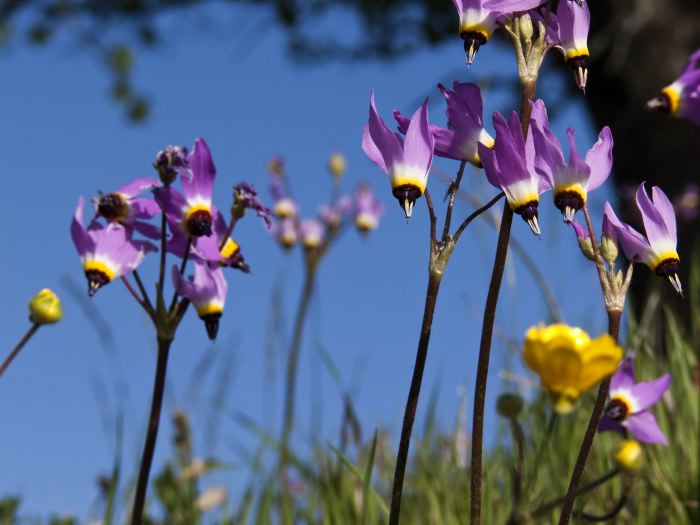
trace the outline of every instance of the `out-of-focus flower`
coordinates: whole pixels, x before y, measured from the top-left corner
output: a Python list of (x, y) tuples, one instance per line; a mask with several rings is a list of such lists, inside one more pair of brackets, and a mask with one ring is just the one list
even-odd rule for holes
[(370, 186), (366, 185), (362, 185), (357, 188), (354, 198), (354, 219), (355, 225), (360, 232), (364, 234), (377, 228), (380, 219), (384, 212), (384, 206), (375, 196)]
[(682, 192), (675, 201), (675, 206), (680, 216), (681, 220), (688, 222), (692, 222), (696, 220), (700, 214), (700, 186), (695, 183), (688, 183)]
[(628, 431), (634, 435), (640, 441), (651, 444), (667, 444), (666, 437), (658, 426), (655, 417), (648, 409), (660, 400), (670, 387), (671, 375), (666, 374), (651, 382), (645, 382), (635, 383), (634, 377), (633, 356), (628, 356), (621, 363), (611, 380), (609, 396), (609, 401), (599, 427), (599, 431), (617, 431), (623, 434)]
[[(447, 105), (446, 113), (449, 127), (445, 128), (430, 124), (429, 128), (434, 140), (434, 155), (460, 160), (467, 161), (481, 168), (477, 145), (481, 143), (489, 147), (493, 146), (494, 140), (484, 128), (482, 118), (483, 107), (481, 94), (478, 85), (471, 83), (461, 83), (454, 81), (453, 90), (446, 89), (442, 84), (438, 84), (438, 88), (446, 99)], [(400, 131), (405, 134), (411, 121), (395, 109), (394, 115)]]
[(272, 232), (279, 243), (284, 249), (289, 249), (297, 243), (298, 239), (297, 224), (295, 218), (283, 218), (273, 224)]
[(244, 181), (233, 187), (233, 204), (231, 210), (232, 216), (236, 219), (241, 219), (247, 209), (252, 209), (258, 217), (262, 218), (268, 229), (272, 227), (272, 218), (270, 209), (257, 197), (257, 193), (253, 186)]
[(623, 440), (618, 446), (614, 457), (616, 466), (622, 470), (629, 472), (634, 472), (639, 470), (642, 466), (644, 462), (644, 456), (643, 449), (637, 441), (631, 440)]
[(29, 301), (29, 317), (31, 322), (38, 325), (51, 324), (59, 322), (62, 318), (63, 313), (61, 303), (59, 298), (52, 290), (44, 288)]
[(324, 230), (324, 224), (316, 219), (307, 219), (302, 221), (299, 226), (299, 233), (303, 246), (307, 249), (313, 249), (319, 246), (323, 240)]
[(157, 186), (159, 181), (140, 177), (108, 194), (100, 193), (99, 197), (93, 198), (93, 202), (97, 215), (102, 217), (109, 222), (118, 222), (122, 224), (127, 224), (145, 236), (154, 239), (158, 239), (161, 231), (156, 227), (141, 220), (151, 218), (160, 212), (160, 208), (153, 198), (137, 198), (140, 194)]
[(168, 146), (163, 150), (159, 151), (155, 159), (154, 167), (157, 171), (160, 179), (163, 184), (167, 186), (173, 183), (178, 174), (182, 177), (189, 178), (191, 174), (188, 169), (188, 151), (186, 147), (178, 146)]
[(697, 63), (700, 59), (700, 48), (691, 55), (685, 68), (679, 78), (669, 85), (663, 88), (658, 96), (647, 103), (648, 108), (656, 109), (674, 116), (685, 118), (694, 124), (700, 127), (700, 68)]
[(497, 26), (498, 19), (503, 15), (511, 15), (515, 12), (527, 11), (536, 7), (544, 2), (544, 0), (452, 0), (459, 16), (459, 35), (464, 41), (467, 65), (471, 65), (481, 46), (486, 44)]
[(202, 512), (207, 512), (221, 505), (226, 501), (227, 491), (225, 487), (211, 487), (198, 496), (196, 503), (198, 510)]
[(165, 213), (173, 231), (179, 229), (191, 237), (209, 236), (212, 232), (212, 224), (215, 213), (212, 203), (213, 184), (216, 170), (212, 160), (210, 150), (204, 141), (200, 138), (195, 141), (194, 149), (188, 158), (188, 164), (192, 174), (192, 178), (184, 177), (180, 178), (183, 190), (182, 194), (170, 187), (158, 188), (154, 190), (156, 200)]
[(392, 191), (404, 211), (406, 218), (410, 218), (415, 202), (425, 192), (428, 175), (433, 159), (434, 140), (429, 128), (427, 98), (414, 114), (406, 132), (404, 142), (392, 132), (378, 114), (375, 104), (374, 93), (372, 93), (370, 104), (368, 125), (364, 129), (362, 146), (367, 156), (389, 175)]
[(586, 2), (575, 2), (571, 0), (560, 0), (555, 16), (550, 13), (552, 20), (550, 27), (554, 30), (553, 38), (557, 46), (563, 52), (566, 62), (572, 69), (575, 81), (579, 89), (585, 90), (588, 75), (589, 53), (587, 42), (590, 24), (590, 13)]
[(280, 156), (276, 156), (268, 161), (267, 167), (271, 174), (278, 177), (283, 177), (285, 172), (284, 159)]
[(71, 235), (83, 265), (83, 269), (88, 281), (88, 293), (91, 297), (99, 288), (137, 268), (142, 261), (146, 252), (156, 251), (156, 247), (149, 242), (132, 240), (130, 230), (117, 223), (110, 223), (105, 227), (94, 220), (86, 230), (82, 222), (84, 199), (80, 197), (71, 225)]
[(346, 160), (344, 156), (340, 153), (335, 153), (330, 156), (328, 164), (328, 168), (332, 176), (336, 178), (340, 178), (345, 173), (346, 169)]
[[(538, 220), (538, 211), (539, 195), (550, 188), (548, 180), (538, 175), (535, 166), (535, 150), (532, 132), (528, 133), (527, 140), (524, 139), (518, 114), (514, 111), (508, 123), (501, 114), (496, 112), (493, 117), (493, 122), (496, 133), (496, 139), (493, 149), (482, 144), (478, 145), (479, 155), (484, 166), (486, 177), (491, 184), (505, 192), (510, 208), (527, 222), (535, 235), (541, 235)], [(533, 110), (533, 119), (536, 112), (537, 104)]]
[(353, 202), (350, 196), (345, 195), (339, 198), (336, 202), (331, 205), (321, 205), (319, 208), (319, 216), (323, 222), (325, 224), (330, 228), (335, 228), (339, 226), (346, 217), (353, 210)]
[(552, 398), (554, 410), (558, 413), (564, 414), (572, 411), (582, 394), (599, 381), (613, 373), (622, 358), (622, 350), (609, 335), (605, 334), (592, 341), (584, 330), (561, 324), (553, 324), (546, 327), (542, 325), (529, 328), (526, 334), (523, 357), (529, 368), (539, 375), (543, 387)]
[(274, 216), (280, 219), (295, 218), (298, 213), (298, 207), (295, 201), (289, 196), (285, 186), (284, 178), (280, 176), (276, 176), (271, 180), (270, 187), (270, 191), (275, 202), (273, 209)]
[(195, 308), (199, 317), (204, 321), (209, 340), (215, 340), (218, 331), (219, 320), (223, 312), (228, 285), (221, 268), (217, 267), (212, 268), (209, 264), (195, 260), (194, 275), (185, 280), (175, 264), (172, 270), (173, 283), (178, 294), (190, 300)]
[(605, 208), (605, 214), (616, 232), (618, 241), (622, 248), (628, 260), (635, 262), (641, 262), (647, 265), (658, 275), (666, 279), (678, 294), (682, 294), (682, 287), (678, 274), (680, 260), (676, 249), (677, 239), (676, 221), (673, 205), (661, 189), (656, 186), (652, 187), (652, 201), (647, 194), (644, 182), (639, 187), (636, 194), (636, 202), (641, 214), (646, 234), (646, 237), (618, 219), (610, 204), (606, 201)]
[[(534, 104), (540, 105), (543, 118), (535, 123), (532, 129), (537, 155), (536, 170), (549, 181), (549, 185), (552, 189), (555, 206), (561, 211), (565, 222), (571, 223), (576, 212), (583, 207), (587, 200), (588, 192), (596, 189), (602, 185), (609, 176), (612, 164), (612, 155), (613, 141), (610, 128), (606, 126), (600, 132), (597, 140), (585, 155), (585, 160), (581, 160), (576, 147), (573, 127), (567, 130), (570, 150), (568, 163), (565, 161), (561, 145), (548, 126), (546, 111), (543, 101), (539, 100)], [(571, 3), (567, 0), (562, 3)]]
[(595, 257), (592, 243), (590, 235), (587, 229), (582, 226), (574, 219), (571, 224), (577, 237), (579, 247), (583, 255), (588, 259), (595, 262)]

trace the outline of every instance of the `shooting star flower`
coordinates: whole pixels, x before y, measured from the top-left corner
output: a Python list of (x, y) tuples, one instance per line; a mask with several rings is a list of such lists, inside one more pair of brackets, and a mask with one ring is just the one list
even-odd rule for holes
[(228, 285), (221, 268), (217, 267), (212, 268), (209, 264), (198, 261), (195, 261), (194, 275), (185, 280), (175, 264), (172, 269), (173, 283), (178, 294), (190, 300), (195, 308), (199, 317), (204, 321), (209, 339), (214, 340), (218, 332), (219, 320), (223, 312)]
[[(453, 159), (467, 161), (481, 168), (481, 163), (478, 153), (478, 144), (481, 143), (489, 147), (493, 146), (494, 140), (484, 128), (482, 118), (483, 106), (480, 88), (474, 83), (462, 83), (455, 81), (452, 90), (445, 88), (442, 84), (438, 84), (438, 88), (446, 99), (447, 105), (446, 113), (449, 125), (445, 129), (435, 125), (429, 126), (434, 139), (434, 155)], [(405, 134), (411, 121), (395, 109), (394, 115), (400, 131)]]
[(142, 220), (151, 218), (161, 211), (159, 206), (153, 198), (139, 198), (138, 196), (144, 192), (152, 189), (158, 185), (158, 181), (147, 178), (140, 178), (120, 187), (107, 195), (100, 192), (99, 197), (92, 198), (97, 215), (102, 217), (109, 222), (116, 222), (130, 226), (140, 233), (149, 238), (156, 239), (160, 238), (160, 229)]
[(375, 104), (373, 92), (370, 103), (369, 120), (363, 131), (362, 147), (369, 158), (388, 174), (393, 192), (405, 214), (406, 218), (410, 218), (415, 202), (425, 192), (428, 175), (433, 159), (434, 140), (429, 128), (427, 98), (414, 114), (408, 127), (403, 141), (392, 132), (378, 114)]
[(636, 194), (636, 202), (642, 217), (646, 237), (627, 224), (620, 221), (609, 203), (606, 201), (604, 213), (617, 234), (617, 240), (621, 246), (628, 260), (635, 262), (641, 262), (649, 266), (657, 275), (666, 279), (678, 294), (682, 294), (682, 287), (678, 274), (680, 261), (677, 249), (677, 239), (676, 220), (673, 205), (661, 189), (656, 186), (652, 187), (652, 200), (647, 194), (644, 182), (639, 187)]
[(99, 288), (137, 268), (144, 258), (147, 252), (156, 251), (156, 247), (149, 242), (133, 240), (131, 236), (131, 230), (116, 222), (110, 223), (105, 227), (94, 220), (87, 229), (83, 225), (83, 212), (84, 200), (80, 197), (71, 225), (71, 235), (79, 255), (88, 284), (88, 296), (93, 296)]
[(633, 357), (629, 356), (624, 359), (611, 379), (609, 399), (604, 415), (600, 423), (599, 431), (617, 431), (623, 434), (628, 431), (641, 441), (650, 444), (667, 444), (667, 439), (659, 427), (654, 416), (648, 409), (660, 400), (670, 387), (671, 375), (666, 374), (651, 382), (645, 382), (635, 383), (634, 376)]
[(356, 228), (362, 233), (365, 234), (377, 228), (380, 219), (384, 212), (384, 206), (376, 197), (370, 186), (366, 185), (361, 185), (356, 189), (354, 200), (354, 220)]
[(674, 116), (685, 118), (694, 124), (700, 127), (700, 68), (697, 64), (700, 60), (700, 48), (691, 55), (685, 68), (679, 78), (669, 85), (663, 88), (658, 96), (647, 103), (648, 108), (656, 109)]

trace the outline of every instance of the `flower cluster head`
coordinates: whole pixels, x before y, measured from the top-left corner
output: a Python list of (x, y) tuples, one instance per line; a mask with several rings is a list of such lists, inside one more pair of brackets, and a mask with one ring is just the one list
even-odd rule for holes
[[(442, 157), (467, 161), (478, 167), (482, 167), (478, 152), (478, 143), (493, 147), (494, 140), (484, 128), (482, 119), (483, 105), (480, 88), (474, 83), (462, 83), (455, 81), (452, 90), (445, 88), (442, 84), (438, 84), (438, 88), (445, 98), (447, 105), (446, 113), (448, 124), (446, 129), (430, 123), (429, 128), (434, 140), (434, 155)], [(396, 110), (393, 111), (400, 132), (406, 134), (411, 121)]]
[(653, 381), (635, 383), (634, 375), (633, 356), (628, 356), (620, 364), (611, 381), (609, 395), (609, 400), (599, 427), (599, 431), (616, 431), (624, 434), (628, 432), (634, 435), (639, 441), (650, 444), (667, 444), (667, 439), (659, 427), (653, 414), (649, 411), (650, 407), (660, 401), (669, 388), (671, 381), (671, 374), (666, 374)]
[(471, 65), (480, 47), (488, 42), (497, 26), (500, 19), (515, 12), (521, 12), (530, 10), (542, 4), (545, 0), (452, 0), (453, 4), (459, 15), (459, 35), (463, 39), (467, 65)]
[(669, 85), (663, 88), (658, 96), (647, 103), (649, 108), (657, 109), (665, 113), (687, 119), (695, 125), (700, 126), (700, 68), (697, 64), (700, 60), (700, 48), (693, 53), (679, 78)]
[(540, 115), (540, 119), (533, 119), (532, 131), (537, 153), (537, 170), (548, 182), (548, 186), (552, 189), (555, 206), (561, 211), (565, 222), (572, 223), (575, 214), (587, 201), (588, 192), (595, 190), (603, 184), (609, 176), (612, 165), (612, 154), (613, 142), (611, 130), (607, 126), (602, 129), (596, 141), (582, 160), (576, 147), (573, 128), (568, 129), (569, 152), (568, 163), (564, 159), (562, 148), (558, 140), (549, 128), (546, 110), (542, 101), (538, 100), (533, 106), (533, 112)]
[[(549, 180), (539, 175), (536, 169), (536, 158), (533, 132), (528, 132), (526, 140), (523, 136), (520, 118), (515, 111), (507, 122), (501, 114), (496, 112), (493, 117), (493, 125), (496, 131), (496, 137), (493, 149), (479, 143), (479, 153), (488, 181), (494, 186), (503, 190), (512, 211), (520, 215), (528, 224), (535, 235), (540, 235), (538, 216), (539, 195), (550, 188)], [(543, 117), (538, 112), (545, 107), (539, 103), (534, 105), (530, 129), (533, 122)]]
[(365, 234), (376, 228), (383, 213), (383, 206), (376, 198), (368, 185), (360, 185), (352, 195), (340, 195), (339, 176), (332, 166), (333, 160), (343, 156), (336, 152), (329, 161), (330, 173), (333, 178), (333, 194), (330, 202), (319, 206), (316, 217), (301, 217), (299, 212), (300, 208), (292, 196), (286, 176), (273, 173), (270, 190), (276, 202), (273, 223), (271, 230), (279, 245), (285, 250), (289, 250), (299, 242), (307, 254), (315, 258), (323, 254), (332, 240), (344, 230), (346, 225), (353, 221), (358, 232)]
[(373, 92), (370, 101), (369, 120), (364, 129), (362, 144), (363, 149), (369, 158), (374, 162), (388, 175), (393, 194), (404, 211), (406, 218), (410, 218), (416, 200), (423, 195), (427, 185), (428, 174), (432, 164), (435, 141), (428, 122), (428, 100), (426, 99), (413, 115), (403, 140), (392, 132), (377, 112)]
[(677, 234), (675, 212), (672, 204), (663, 191), (656, 186), (652, 187), (652, 199), (647, 195), (645, 183), (641, 183), (636, 193), (636, 203), (641, 215), (646, 237), (627, 224), (620, 221), (609, 203), (605, 204), (605, 215), (614, 229), (618, 241), (627, 259), (632, 262), (641, 262), (650, 267), (657, 275), (666, 279), (678, 294), (682, 294), (682, 287), (678, 274), (680, 261), (677, 249)]
[[(71, 226), (71, 234), (81, 260), (91, 296), (104, 285), (137, 269), (147, 253), (158, 250), (152, 242), (134, 238), (138, 234), (151, 239), (160, 239), (164, 250), (182, 259), (182, 263), (173, 265), (172, 278), (176, 293), (193, 304), (212, 339), (216, 336), (219, 319), (223, 310), (227, 286), (223, 270), (229, 266), (247, 272), (249, 268), (243, 259), (239, 245), (231, 236), (232, 229), (248, 208), (252, 209), (267, 225), (271, 223), (270, 211), (258, 198), (254, 188), (244, 181), (233, 187), (230, 223), (213, 205), (213, 190), (216, 171), (209, 148), (203, 139), (197, 139), (191, 152), (183, 147), (169, 146), (158, 153), (154, 166), (161, 180), (143, 178), (137, 179), (108, 194), (101, 193), (94, 199), (95, 217), (87, 228), (83, 225), (83, 197), (79, 199)], [(163, 230), (147, 221), (163, 213), (167, 229)], [(186, 278), (183, 273), (188, 261), (194, 261), (194, 274)], [(131, 289), (144, 308), (152, 308), (147, 297), (140, 297)], [(181, 190), (173, 186), (179, 177)], [(147, 295), (137, 276), (142, 293)], [(157, 293), (162, 296), (163, 290), (158, 286)], [(170, 314), (176, 304), (174, 299)]]
[(529, 328), (525, 337), (523, 358), (530, 369), (539, 375), (543, 387), (552, 399), (554, 409), (557, 413), (564, 414), (571, 412), (583, 393), (604, 378), (612, 374), (622, 358), (622, 350), (609, 335), (605, 334), (594, 340), (582, 329), (560, 324), (554, 324), (547, 326), (542, 325)]

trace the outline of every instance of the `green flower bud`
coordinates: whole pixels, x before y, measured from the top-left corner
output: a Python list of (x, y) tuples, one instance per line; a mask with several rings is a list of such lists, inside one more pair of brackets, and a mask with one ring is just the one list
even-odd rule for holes
[(497, 400), (497, 413), (503, 417), (511, 419), (516, 419), (522, 410), (524, 405), (523, 399), (519, 394), (511, 393), (500, 394)]

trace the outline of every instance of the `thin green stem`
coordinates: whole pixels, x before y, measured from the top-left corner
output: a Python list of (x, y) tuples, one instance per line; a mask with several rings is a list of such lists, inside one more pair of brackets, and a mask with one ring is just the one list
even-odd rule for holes
[(34, 323), (25, 334), (15, 347), (10, 353), (0, 366), (0, 378), (5, 371), (20, 351), (31, 338), (37, 331), (41, 325)]
[(495, 204), (503, 197), (505, 196), (505, 193), (501, 191), (501, 192), (492, 198), (492, 199), (469, 215), (458, 228), (453, 236), (455, 242), (457, 242), (468, 225), (476, 218), (483, 213), (491, 208)]
[(122, 276), (121, 279), (125, 286), (132, 296), (143, 309), (147, 310), (146, 306), (143, 300), (137, 293), (134, 289), (126, 276)]
[[(183, 277), (189, 257), (190, 251), (192, 244), (192, 238), (188, 237), (180, 268), (179, 269), (180, 276)], [(177, 290), (175, 290), (168, 310), (169, 315), (173, 315), (177, 301), (178, 295)]]
[(516, 418), (511, 418), (510, 423), (513, 440), (516, 450), (515, 464), (513, 468), (513, 509), (511, 512), (516, 513), (520, 507), (523, 491), (523, 482), (525, 474), (525, 438), (522, 426)]
[[(472, 429), (471, 477), (470, 520), (471, 525), (478, 525), (481, 521), (481, 496), (484, 412), (492, 338), (496, 312), (502, 279), (505, 267), (513, 215), (510, 205), (505, 202), (498, 238), (495, 258), (484, 311), (475, 389)], [(536, 89), (536, 78), (521, 83), (522, 92), (520, 114), (523, 137), (527, 137), (532, 109), (530, 101), (534, 97)]]
[(154, 311), (150, 298), (144, 286), (139, 274), (136, 269), (132, 271), (134, 278), (141, 294), (143, 298), (144, 306), (147, 312), (152, 316)]
[(147, 489), (160, 420), (169, 352), (172, 340), (158, 338), (158, 355), (147, 434), (140, 466), (131, 519), (131, 525), (141, 525), (142, 521)]
[[(572, 475), (567, 493), (563, 501), (563, 507), (560, 517), (559, 524), (563, 525), (568, 523), (571, 517), (573, 510), (574, 501), (578, 493), (578, 489), (586, 467), (587, 462), (605, 406), (608, 394), (610, 383), (610, 378), (608, 377), (601, 382), (595, 402)], [(608, 331), (615, 341), (618, 341), (622, 311), (608, 311)]]
[(410, 445), (410, 440), (416, 412), (428, 350), (433, 318), (441, 282), (441, 275), (430, 272), (426, 294), (423, 318), (413, 373), (406, 404), (403, 421), (400, 441), (393, 483), (389, 525), (398, 525), (399, 521), (403, 484)]
[(165, 213), (163, 213), (161, 223), (160, 263), (159, 266), (158, 289), (157, 293), (162, 296), (164, 283), (166, 260), (166, 226), (167, 226)]

